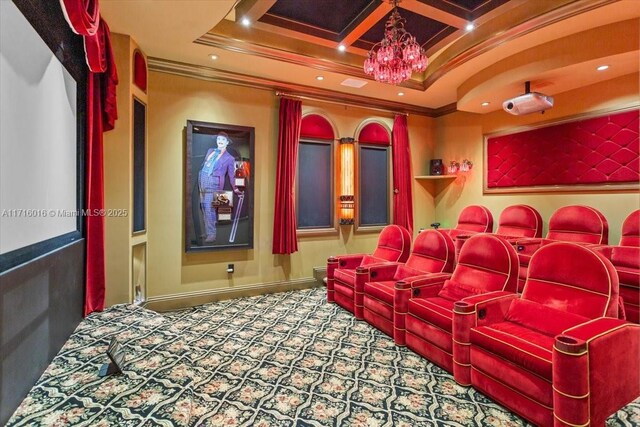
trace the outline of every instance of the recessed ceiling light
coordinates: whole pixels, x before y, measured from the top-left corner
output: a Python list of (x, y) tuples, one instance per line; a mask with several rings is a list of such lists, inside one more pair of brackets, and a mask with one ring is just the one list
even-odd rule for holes
[(597, 71), (603, 71), (608, 69), (610, 67), (607, 65), (602, 65), (597, 67)]
[(471, 31), (475, 29), (475, 25), (471, 22), (466, 24), (465, 29), (467, 31)]
[(209, 56), (211, 60), (216, 60), (218, 59), (218, 55), (214, 54), (210, 54)]
[(338, 46), (338, 50), (342, 52), (346, 51), (346, 46), (342, 44), (341, 44)]
[(242, 25), (246, 27), (250, 26), (251, 22), (248, 18), (244, 17), (241, 21)]
[(485, 107), (489, 105), (490, 105), (490, 103), (485, 101), (486, 102), (482, 102), (481, 105), (481, 106)]
[(316, 76), (316, 80), (320, 81), (324, 80), (324, 77), (322, 76)]
[(404, 96), (404, 92), (398, 92), (398, 96)]

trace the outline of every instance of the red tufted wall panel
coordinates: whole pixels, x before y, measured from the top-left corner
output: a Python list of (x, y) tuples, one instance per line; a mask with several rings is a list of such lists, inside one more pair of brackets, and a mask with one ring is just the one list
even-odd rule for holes
[(638, 183), (640, 179), (639, 142), (638, 138), (639, 124), (639, 109), (549, 126), (528, 131), (488, 138), (486, 149), (487, 160), (486, 189), (566, 185)]

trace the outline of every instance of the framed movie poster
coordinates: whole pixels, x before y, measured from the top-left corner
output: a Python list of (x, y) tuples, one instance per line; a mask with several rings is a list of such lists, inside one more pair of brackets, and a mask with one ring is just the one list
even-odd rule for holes
[(185, 248), (186, 252), (248, 248), (253, 248), (253, 222), (254, 128), (188, 120), (186, 136), (185, 195)]

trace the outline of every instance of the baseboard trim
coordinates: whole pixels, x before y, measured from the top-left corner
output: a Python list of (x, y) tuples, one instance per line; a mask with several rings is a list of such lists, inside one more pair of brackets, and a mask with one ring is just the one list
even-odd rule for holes
[(230, 299), (296, 290), (308, 289), (323, 286), (313, 277), (310, 277), (288, 281), (264, 283), (239, 286), (235, 286), (231, 288), (214, 289), (203, 291), (199, 291), (165, 295), (152, 297), (148, 297), (143, 306), (148, 309), (159, 312), (167, 311), (178, 310), (213, 302)]
[(313, 270), (313, 276), (320, 286), (326, 286), (326, 280), (327, 270), (326, 266), (322, 267), (314, 267)]

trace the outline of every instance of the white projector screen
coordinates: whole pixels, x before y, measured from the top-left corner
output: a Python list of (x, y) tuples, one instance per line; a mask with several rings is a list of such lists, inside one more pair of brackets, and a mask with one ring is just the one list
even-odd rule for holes
[(12, 2), (0, 0), (0, 255), (8, 252), (77, 230), (77, 135), (76, 82)]

